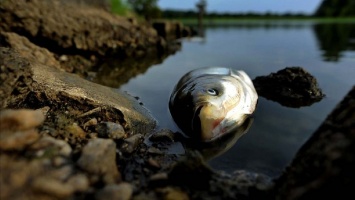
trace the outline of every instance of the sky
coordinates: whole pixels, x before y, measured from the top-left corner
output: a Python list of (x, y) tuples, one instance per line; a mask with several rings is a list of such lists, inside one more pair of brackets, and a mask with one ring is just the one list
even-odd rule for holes
[[(251, 12), (249, 11), (265, 13), (264, 12), (282, 13), (286, 13), (286, 12), (311, 14), (317, 9), (322, 0), (207, 0), (207, 12)], [(158, 6), (162, 9), (196, 9), (195, 5), (199, 0), (158, 0)]]

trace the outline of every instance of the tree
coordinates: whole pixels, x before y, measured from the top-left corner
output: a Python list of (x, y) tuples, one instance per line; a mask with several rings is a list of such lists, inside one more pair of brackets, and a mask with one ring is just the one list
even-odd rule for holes
[(315, 14), (315, 16), (326, 17), (344, 17), (355, 16), (355, 0), (323, 0), (323, 1), (317, 10)]
[(158, 6), (157, 5), (158, 0), (128, 0), (127, 2), (131, 5), (132, 9), (138, 14), (145, 17), (148, 20), (154, 18), (158, 18), (161, 16), (161, 12)]

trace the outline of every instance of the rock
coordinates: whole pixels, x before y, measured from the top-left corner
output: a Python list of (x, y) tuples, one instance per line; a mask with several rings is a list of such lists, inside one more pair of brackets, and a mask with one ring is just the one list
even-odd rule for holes
[(118, 200), (128, 200), (132, 198), (133, 191), (133, 187), (131, 184), (127, 183), (121, 183), (117, 185), (115, 184), (108, 185), (99, 191), (97, 193), (95, 196), (97, 200), (115, 199)]
[(77, 174), (72, 176), (71, 176), (66, 183), (67, 184), (71, 187), (72, 187), (74, 191), (79, 192), (84, 192), (88, 190), (89, 188), (89, 181), (87, 177), (85, 175), (81, 174)]
[(9, 132), (1, 131), (0, 138), (0, 149), (3, 150), (22, 150), (29, 145), (35, 142), (39, 137), (38, 133), (37, 131), (33, 129), (34, 130), (19, 131), (15, 131)]
[(267, 76), (262, 76), (256, 77), (253, 81), (255, 87), (259, 95), (271, 100), (275, 101), (285, 106), (292, 107), (297, 107), (308, 106), (312, 104), (321, 100), (324, 96), (324, 95), (318, 85), (316, 78), (314, 77), (304, 69), (300, 67), (287, 67), (287, 68), (271, 74)]
[(151, 146), (153, 147), (149, 147), (147, 151), (148, 153), (153, 154), (161, 155), (165, 153), (158, 148)]
[(6, 47), (10, 47), (20, 54), (20, 56), (27, 59), (31, 61), (35, 61), (48, 66), (56, 68), (60, 70), (63, 70), (61, 66), (60, 62), (57, 61), (54, 54), (48, 50), (48, 49), (37, 46), (30, 41), (29, 42), (28, 38), (24, 37), (12, 32), (0, 32), (0, 38), (2, 38), (0, 41), (0, 46)]
[(162, 199), (167, 200), (188, 200), (190, 199), (187, 193), (177, 188), (169, 187), (164, 187), (166, 188), (161, 188), (157, 189), (157, 191), (161, 196), (162, 194)]
[(72, 123), (72, 124), (67, 126), (66, 128), (66, 132), (67, 131), (72, 134), (76, 137), (81, 138), (85, 138), (87, 134), (77, 123)]
[(11, 155), (1, 154), (0, 159), (0, 199), (65, 199), (71, 197), (74, 193), (83, 191), (88, 189), (88, 179), (82, 174), (75, 174), (74, 166), (66, 164), (59, 167), (54, 167), (48, 158), (36, 159), (30, 159), (21, 157), (18, 155), (15, 156)]
[(91, 118), (91, 119), (86, 122), (85, 122), (83, 126), (84, 126), (84, 130), (85, 129), (88, 127), (97, 125), (98, 122), (96, 118)]
[(98, 134), (99, 137), (104, 138), (108, 138), (117, 140), (122, 138), (125, 137), (125, 133), (124, 129), (120, 124), (111, 122), (102, 122), (96, 125), (96, 130)]
[(46, 176), (42, 176), (42, 177), (37, 178), (33, 181), (32, 186), (33, 190), (36, 192), (44, 193), (48, 194), (57, 198), (68, 198), (74, 192), (74, 188), (70, 185), (68, 185), (58, 180), (45, 177)]
[(38, 131), (34, 128), (43, 123), (44, 117), (41, 111), (27, 110), (28, 109), (13, 110), (8, 109), (0, 111), (0, 150), (22, 150), (29, 145), (35, 142), (39, 137)]
[(82, 149), (82, 154), (77, 162), (78, 166), (82, 169), (90, 173), (99, 175), (103, 177), (103, 180), (106, 184), (111, 183), (116, 183), (121, 179), (120, 174), (117, 168), (116, 161), (116, 145), (112, 140), (108, 139), (101, 139), (93, 139)]
[(150, 166), (156, 169), (162, 168), (161, 167), (161, 166), (158, 161), (152, 158), (149, 158), (148, 161), (147, 161)]
[(7, 130), (7, 131), (14, 130), (26, 130), (34, 128), (42, 124), (45, 118), (41, 111), (37, 111), (26, 109), (21, 109), (17, 110), (5, 109), (7, 110), (2, 110), (0, 113), (0, 130), (1, 132)]
[(289, 166), (280, 177), (276, 180), (275, 188), (276, 199), (348, 199), (354, 197), (355, 179), (355, 155), (354, 157), (355, 148), (355, 86), (351, 90), (331, 113), (310, 138), (300, 149)]
[(36, 156), (36, 157), (49, 156), (51, 157), (56, 156), (63, 156), (68, 157), (72, 154), (72, 149), (68, 143), (62, 140), (56, 139), (49, 136), (43, 136), (36, 142), (30, 146), (29, 145), (28, 151), (33, 151)]
[[(0, 83), (0, 90), (4, 89), (0, 94), (0, 100), (5, 102), (2, 106), (9, 107), (25, 107), (26, 105), (49, 106), (51, 109), (48, 114), (56, 110), (51, 108), (63, 109), (63, 100), (67, 104), (72, 102), (76, 105), (80, 105), (80, 110), (85, 112), (93, 108), (100, 108), (100, 113), (103, 112), (108, 119), (113, 119), (123, 124), (125, 129), (133, 132), (148, 133), (154, 129), (156, 122), (151, 116), (148, 111), (139, 104), (136, 99), (122, 92), (87, 81), (75, 75), (60, 71), (54, 68), (48, 67), (36, 62), (28, 63), (29, 61), (20, 57), (18, 54), (9, 49), (4, 48), (0, 48), (0, 66), (5, 69), (4, 73), (8, 71), (16, 75), (7, 78), (3, 78), (4, 82)], [(27, 79), (19, 78), (26, 75), (21, 71), (25, 69), (30, 71), (26, 73)], [(22, 66), (26, 61), (28, 65)], [(12, 80), (17, 76), (17, 81)], [(23, 92), (17, 92), (20, 88)], [(10, 87), (2, 87), (8, 85)], [(13, 96), (10, 94), (17, 94)], [(2, 94), (7, 94), (8, 96)]]
[(160, 130), (155, 132), (149, 137), (149, 141), (150, 140), (154, 142), (159, 142), (157, 141), (164, 142), (174, 142), (175, 133), (172, 131), (168, 129), (162, 129)]
[(120, 150), (125, 153), (128, 154), (132, 154), (138, 147), (143, 141), (144, 138), (143, 135), (140, 134), (136, 134), (124, 140), (124, 144), (121, 146)]

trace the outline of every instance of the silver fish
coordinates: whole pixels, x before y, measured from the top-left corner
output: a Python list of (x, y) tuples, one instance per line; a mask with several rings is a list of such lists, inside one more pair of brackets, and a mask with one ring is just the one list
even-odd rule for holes
[(245, 72), (223, 67), (209, 67), (190, 71), (181, 78), (175, 87), (170, 97), (169, 106), (170, 112), (175, 122), (184, 133), (188, 137), (203, 141), (212, 141), (231, 132), (238, 127), (242, 125), (245, 120), (253, 113), (256, 107), (258, 96), (251, 80)]

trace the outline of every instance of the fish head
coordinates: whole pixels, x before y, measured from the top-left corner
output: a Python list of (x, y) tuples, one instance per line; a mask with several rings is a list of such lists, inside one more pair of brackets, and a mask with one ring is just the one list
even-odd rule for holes
[(170, 111), (175, 121), (180, 128), (187, 136), (204, 141), (212, 141), (230, 132), (243, 123), (248, 116), (254, 111), (256, 102), (254, 94), (249, 92), (255, 92), (255, 90), (248, 91), (249, 83), (247, 84), (238, 76), (236, 77), (230, 74), (202, 74), (198, 76), (189, 78), (183, 77), (184, 81), (183, 83), (179, 82), (179, 87), (172, 95), (170, 101)]

